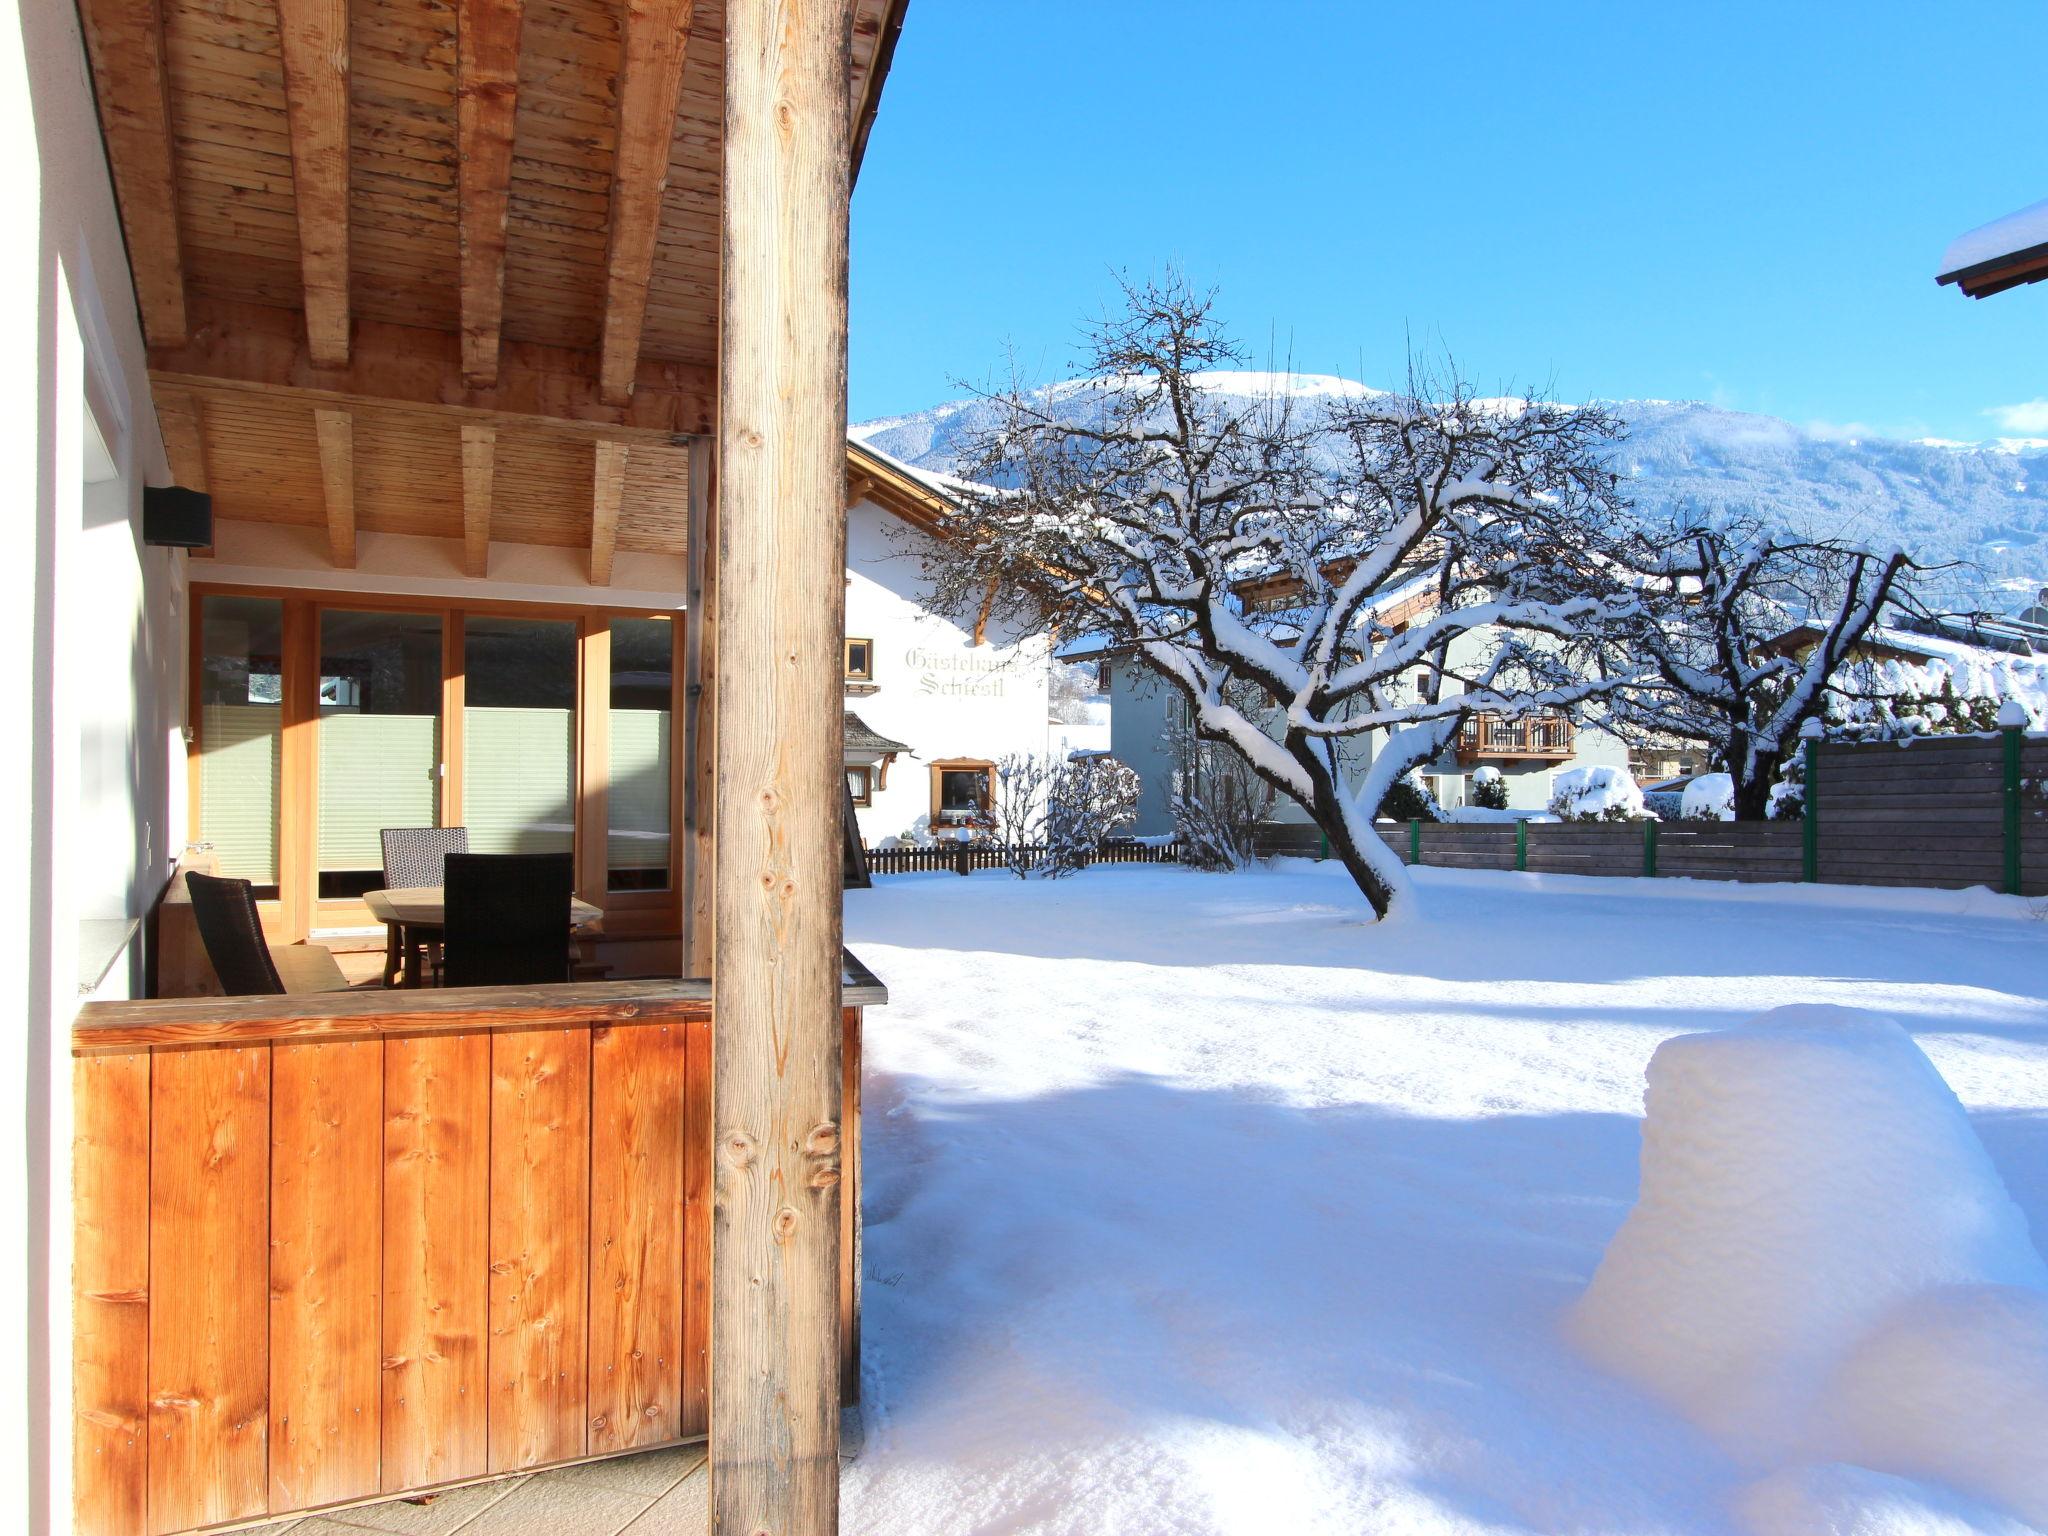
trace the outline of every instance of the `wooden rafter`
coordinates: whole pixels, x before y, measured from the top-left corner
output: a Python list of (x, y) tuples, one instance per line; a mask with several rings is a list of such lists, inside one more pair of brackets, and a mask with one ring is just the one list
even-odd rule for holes
[(201, 402), (192, 390), (173, 387), (152, 388), (151, 396), (155, 405), (161, 434), (174, 483), (188, 489), (205, 492), (210, 489)]
[(178, 345), (184, 340), (187, 322), (178, 223), (174, 157), (159, 0), (85, 0), (79, 8), (96, 81), (99, 114), (118, 201), (145, 335), (150, 345)]
[(263, 305), (195, 298), (190, 306), (191, 334), (185, 345), (151, 349), (152, 378), (165, 382), (292, 391), (341, 403), (390, 402), (431, 405), (496, 416), (519, 415), (671, 435), (708, 431), (716, 392), (711, 369), (691, 364), (643, 362), (630, 406), (604, 405), (592, 380), (587, 353), (529, 343), (503, 342), (496, 389), (475, 390), (463, 379), (459, 338), (446, 332), (366, 321), (356, 322), (350, 356), (342, 367), (323, 366), (314, 358), (292, 312)]
[(278, 22), (288, 114), (307, 338), (312, 358), (322, 366), (342, 366), (348, 362), (350, 321), (350, 59), (348, 0), (278, 0)]
[(633, 393), (666, 185), (694, 0), (627, 0), (624, 13), (616, 156), (612, 182), (600, 383), (603, 400), (623, 406)]
[[(211, 491), (204, 431), (203, 405), (192, 390), (173, 388), (153, 388), (151, 392), (156, 408), (159, 426), (173, 483), (188, 489), (204, 492)], [(212, 546), (191, 551), (192, 555), (202, 558), (212, 556)]]
[(628, 447), (624, 442), (604, 440), (595, 444), (590, 555), (590, 581), (595, 585), (610, 585), (625, 477)]
[(331, 559), (336, 568), (352, 569), (356, 562), (356, 532), (353, 417), (346, 409), (318, 409), (315, 415)]
[(460, 292), (463, 373), (471, 388), (490, 389), (497, 382), (504, 288), (509, 187), (511, 176), (523, 0), (457, 0), (457, 79), (460, 223)]
[(494, 427), (473, 423), (462, 426), (463, 525), (465, 573), (473, 578), (487, 575), (497, 432)]

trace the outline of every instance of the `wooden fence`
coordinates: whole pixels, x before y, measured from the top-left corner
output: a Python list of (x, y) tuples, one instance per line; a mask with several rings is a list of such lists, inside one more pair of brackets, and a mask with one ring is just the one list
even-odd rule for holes
[[(1380, 828), (1412, 865), (1536, 872), (1963, 888), (1980, 885), (2026, 895), (2048, 894), (2048, 737), (2015, 732), (1874, 744), (1811, 743), (1805, 820), (1772, 822), (1482, 823), (1410, 823)], [(1308, 846), (1275, 846), (1272, 851), (1315, 852)]]
[[(870, 875), (922, 872), (951, 872), (965, 876), (979, 870), (1010, 868), (1013, 851), (1032, 859), (1043, 859), (1048, 851), (1043, 844), (1008, 845), (979, 842), (951, 842), (928, 846), (867, 849), (865, 855)], [(1160, 845), (1114, 842), (1099, 846), (1087, 859), (1088, 864), (1160, 864), (1181, 862), (1181, 844)]]

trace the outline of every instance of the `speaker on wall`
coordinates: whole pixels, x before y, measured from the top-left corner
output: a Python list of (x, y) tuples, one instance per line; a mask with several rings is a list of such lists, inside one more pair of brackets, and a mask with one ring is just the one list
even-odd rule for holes
[(170, 487), (144, 487), (143, 540), (149, 545), (191, 548), (209, 548), (213, 542), (211, 498), (207, 493), (174, 486)]

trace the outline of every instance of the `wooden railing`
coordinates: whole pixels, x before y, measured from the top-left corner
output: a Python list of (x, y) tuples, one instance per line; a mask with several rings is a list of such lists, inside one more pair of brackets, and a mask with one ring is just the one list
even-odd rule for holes
[(1484, 713), (1468, 717), (1462, 724), (1456, 752), (1460, 761), (1467, 763), (1496, 759), (1569, 759), (1574, 749), (1575, 730), (1572, 720), (1561, 715), (1541, 714), (1513, 717)]
[[(75, 1027), (75, 1529), (92, 1533), (160, 1533), (341, 1505), (694, 1439), (707, 1431), (712, 1012), (708, 983), (639, 981), (528, 989), (458, 989), (88, 1005)], [(846, 1094), (841, 1142), (842, 1370), (856, 1382), (861, 1006), (885, 996), (864, 972), (849, 976), (843, 1009)]]

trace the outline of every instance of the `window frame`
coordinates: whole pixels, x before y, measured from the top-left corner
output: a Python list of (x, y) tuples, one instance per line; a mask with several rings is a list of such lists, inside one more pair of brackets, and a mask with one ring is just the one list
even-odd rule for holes
[(939, 759), (930, 764), (930, 796), (929, 823), (932, 828), (966, 826), (966, 822), (942, 820), (943, 787), (945, 774), (951, 772), (977, 772), (982, 776), (984, 784), (982, 807), (984, 813), (992, 808), (995, 791), (995, 763), (990, 760), (976, 758)]
[[(855, 636), (845, 636), (843, 642), (843, 681), (858, 683), (871, 683), (874, 679), (875, 648), (872, 638)], [(862, 669), (856, 670), (852, 660), (854, 646), (866, 647), (866, 664)]]
[[(848, 789), (852, 796), (852, 803), (859, 808), (871, 808), (876, 787), (876, 774), (874, 765), (864, 764), (847, 764), (844, 769), (848, 779)], [(861, 788), (854, 790), (852, 781), (855, 775), (859, 776)]]

